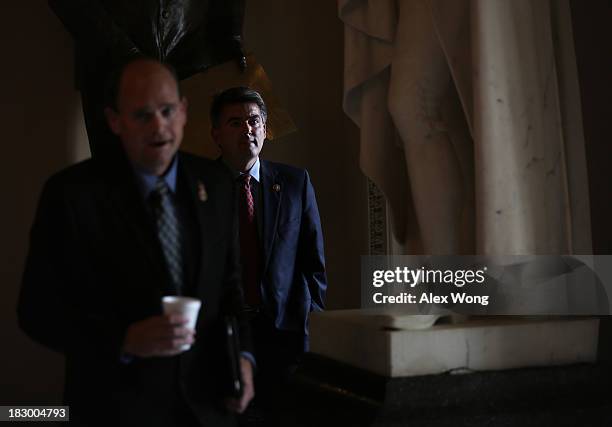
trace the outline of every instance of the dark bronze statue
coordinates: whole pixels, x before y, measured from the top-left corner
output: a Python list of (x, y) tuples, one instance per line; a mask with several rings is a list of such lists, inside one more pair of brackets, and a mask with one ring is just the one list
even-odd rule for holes
[(133, 56), (144, 55), (170, 64), (176, 69), (179, 78), (183, 79), (212, 66), (235, 58), (241, 70), (247, 66), (242, 46), (242, 32), (245, 4), (243, 0), (48, 0), (52, 9), (75, 39), (75, 68), (76, 84), (81, 93), (84, 114), (92, 155), (101, 149), (105, 140), (113, 137), (103, 117), (104, 95), (104, 84), (110, 71), (123, 61)]

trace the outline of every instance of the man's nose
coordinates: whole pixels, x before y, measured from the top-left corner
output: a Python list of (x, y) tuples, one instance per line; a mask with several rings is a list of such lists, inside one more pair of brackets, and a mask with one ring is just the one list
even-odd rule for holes
[(248, 121), (244, 121), (243, 124), (243, 130), (245, 133), (252, 134), (254, 129), (254, 126), (251, 126)]
[(166, 121), (166, 120), (162, 115), (161, 113), (157, 112), (153, 115), (150, 125), (151, 126), (151, 130), (155, 132), (159, 132), (164, 128)]

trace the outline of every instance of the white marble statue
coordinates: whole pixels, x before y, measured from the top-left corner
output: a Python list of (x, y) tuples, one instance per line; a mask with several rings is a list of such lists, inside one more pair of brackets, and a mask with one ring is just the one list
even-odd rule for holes
[(498, 254), (558, 254), (591, 252), (588, 192), (579, 95), (568, 0), (339, 0), (339, 14), (345, 25), (345, 77), (344, 110), (361, 129), (361, 168), (384, 192), (391, 210), (396, 238), (403, 244), (403, 253), (452, 254), (459, 253)]

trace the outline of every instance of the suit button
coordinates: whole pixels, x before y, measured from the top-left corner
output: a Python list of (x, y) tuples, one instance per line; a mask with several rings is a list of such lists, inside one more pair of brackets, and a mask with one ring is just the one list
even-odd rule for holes
[(169, 12), (166, 10), (165, 9), (162, 13), (162, 18), (164, 19), (168, 19), (169, 17)]

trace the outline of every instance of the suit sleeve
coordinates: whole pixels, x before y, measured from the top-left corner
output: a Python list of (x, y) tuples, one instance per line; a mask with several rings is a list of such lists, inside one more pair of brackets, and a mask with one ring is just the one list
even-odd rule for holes
[(59, 182), (49, 182), (43, 190), (30, 236), (30, 245), (26, 261), (17, 308), (19, 325), (30, 338), (51, 349), (62, 353), (87, 352), (118, 361), (125, 330), (111, 311), (111, 306), (104, 295), (94, 299), (86, 290), (88, 278), (94, 272), (88, 271), (88, 263), (78, 239), (76, 219)]
[(324, 308), (324, 303), (327, 286), (327, 282), (325, 266), (324, 247), (323, 237), (319, 213), (316, 201), (314, 189), (309, 178), (308, 172), (305, 172), (304, 181), (302, 218), (301, 223), (297, 261), (299, 264), (303, 279), (307, 285), (311, 298), (311, 304), (310, 311), (322, 311)]
[(62, 22), (67, 29), (77, 41), (84, 41), (87, 45), (105, 49), (116, 61), (136, 55), (140, 53), (138, 48), (126, 33), (118, 26), (99, 1), (93, 0), (49, 0), (49, 6)]

